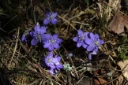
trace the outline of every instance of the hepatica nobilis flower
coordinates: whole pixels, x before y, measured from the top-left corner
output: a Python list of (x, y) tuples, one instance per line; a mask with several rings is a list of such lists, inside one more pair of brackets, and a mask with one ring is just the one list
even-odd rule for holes
[(86, 48), (88, 52), (93, 51), (97, 52), (100, 45), (104, 44), (104, 41), (101, 39), (100, 39), (98, 34), (94, 34), (90, 32), (88, 35), (89, 36), (85, 39), (85, 43), (88, 45), (87, 48)]
[(58, 34), (54, 34), (53, 36), (50, 34), (44, 34), (44, 37), (43, 42), (44, 46), (42, 47), (47, 48), (48, 48), (50, 52), (51, 51), (55, 49), (59, 49), (60, 47), (60, 45), (62, 41), (62, 39), (58, 38)]
[(43, 22), (46, 26), (48, 24), (51, 22), (52, 24), (56, 24), (58, 21), (56, 18), (58, 14), (57, 15), (57, 11), (56, 13), (50, 12), (49, 11), (46, 15), (46, 17)]
[(23, 34), (21, 40), (23, 42), (28, 42), (27, 37), (27, 35), (30, 33), (28, 32), (27, 32)]
[(74, 56), (73, 53), (69, 53), (68, 55), (69, 57), (73, 57)]
[(60, 63), (61, 57), (57, 55), (54, 56), (56, 57), (54, 57), (52, 52), (51, 51), (48, 55), (48, 56), (45, 57), (45, 62), (48, 67), (50, 67), (49, 73), (50, 72), (52, 74), (53, 74), (63, 68), (63, 65)]
[(27, 42), (26, 35), (23, 34), (21, 40)]
[(44, 26), (40, 26), (38, 22), (37, 24), (34, 28), (34, 30), (30, 32), (30, 34), (32, 38), (31, 45), (34, 45), (32, 46), (37, 45), (37, 43), (42, 41), (42, 38), (44, 34), (46, 31), (46, 27)]
[(96, 55), (98, 53), (95, 51), (91, 51), (93, 52), (89, 52), (88, 55), (88, 59), (91, 60), (92, 60), (92, 55)]
[(53, 69), (55, 69), (54, 60), (53, 53), (51, 51), (46, 58), (45, 56), (45, 62), (47, 66)]
[(89, 32), (83, 32), (83, 31), (79, 29), (78, 31), (78, 35), (75, 37), (73, 39), (74, 42), (77, 42), (77, 47), (81, 47), (82, 45), (86, 50), (87, 44), (86, 45), (85, 40)]

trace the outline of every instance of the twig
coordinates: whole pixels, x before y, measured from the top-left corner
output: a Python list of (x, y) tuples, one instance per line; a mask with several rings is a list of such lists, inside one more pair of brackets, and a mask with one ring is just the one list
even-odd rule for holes
[[(84, 14), (86, 14), (86, 12), (81, 11), (79, 14), (72, 17), (67, 20), (70, 21), (71, 20)], [(85, 9), (85, 11), (86, 11), (86, 10)]]
[[(12, 56), (8, 65), (9, 69), (10, 68), (12, 61), (16, 52), (18, 43), (18, 39), (17, 37), (15, 44), (15, 45)], [(19, 29), (18, 27), (17, 36), (18, 38), (19, 36)]]
[(116, 63), (113, 58), (109, 55), (109, 57), (116, 65)]
[(3, 28), (11, 21), (17, 17), (17, 15), (15, 16), (11, 19), (3, 26), (1, 27)]
[(69, 21), (58, 15), (58, 17), (64, 21), (68, 24), (74, 29), (77, 30)]

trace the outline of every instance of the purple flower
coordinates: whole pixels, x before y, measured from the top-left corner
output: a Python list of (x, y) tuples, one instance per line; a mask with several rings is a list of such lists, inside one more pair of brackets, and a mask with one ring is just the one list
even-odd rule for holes
[(44, 34), (44, 36), (43, 40), (44, 46), (42, 47), (47, 48), (51, 51), (55, 49), (55, 48), (58, 49), (60, 48), (59, 44), (61, 44), (62, 40), (63, 39), (58, 38), (58, 34), (54, 34), (53, 36), (49, 34)]
[(37, 22), (37, 24), (34, 28), (34, 30), (30, 32), (30, 34), (32, 37), (31, 45), (35, 46), (36, 44), (37, 46), (37, 43), (42, 41), (42, 38), (44, 34), (46, 31), (46, 27), (44, 26), (40, 27), (40, 26)]
[(59, 70), (63, 68), (63, 65), (60, 63), (61, 57), (57, 55), (56, 54), (54, 58), (53, 55), (53, 53), (51, 51), (46, 58), (45, 56), (45, 62), (48, 67), (50, 67), (49, 73), (53, 74), (58, 72)]
[(49, 73), (53, 75), (55, 74), (53, 69), (48, 70)]
[(53, 75), (58, 73), (58, 70), (54, 69), (51, 69), (47, 71), (49, 72), (49, 73)]
[(78, 30), (78, 36), (74, 37), (73, 40), (75, 42), (77, 42), (77, 47), (79, 47), (83, 46), (85, 49), (87, 47), (87, 43), (86, 45), (85, 40), (89, 32), (83, 32), (82, 30)]
[(51, 51), (45, 59), (45, 62), (47, 66), (53, 69), (55, 69), (54, 59), (53, 54)]
[(68, 56), (71, 57), (73, 56), (73, 53), (69, 53)]
[(23, 42), (27, 42), (27, 35), (30, 33), (28, 32), (27, 32), (23, 34), (21, 40)]
[(97, 52), (98, 51), (98, 47), (102, 44), (104, 44), (104, 41), (101, 39), (99, 39), (99, 35), (97, 34), (90, 33), (88, 34), (89, 36), (85, 39), (85, 43), (89, 46), (87, 46), (87, 50), (88, 52), (93, 51)]
[(97, 53), (94, 51), (90, 52), (88, 55), (88, 59), (91, 60), (92, 60), (92, 55), (96, 55)]
[(23, 43), (24, 41), (27, 42), (26, 36), (27, 35), (23, 34), (21, 39)]
[(55, 13), (50, 12), (46, 14), (46, 17), (43, 22), (45, 25), (49, 24), (51, 21), (52, 24), (56, 24), (58, 21), (56, 18), (58, 14), (56, 13)]
[(57, 70), (59, 70), (63, 68), (63, 65), (60, 63), (61, 57), (57, 55), (56, 54), (53, 60), (54, 63)]

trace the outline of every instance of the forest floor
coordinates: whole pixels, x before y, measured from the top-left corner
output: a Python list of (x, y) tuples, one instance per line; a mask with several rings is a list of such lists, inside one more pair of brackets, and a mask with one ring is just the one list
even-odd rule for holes
[[(16, 0), (1, 0), (0, 3), (0, 81), (0, 85), (128, 85), (128, 15), (128, 0), (20, 0), (22, 1)], [(35, 29), (37, 25), (46, 27), (46, 32), (43, 34), (55, 35), (53, 34), (58, 34), (58, 39), (62, 40), (62, 42), (55, 46), (56, 49), (52, 50), (54, 57), (50, 57), (57, 62), (51, 61), (50, 62), (50, 58), (46, 63), (46, 58), (48, 58), (51, 50), (49, 51), (50, 47), (44, 46), (48, 44), (42, 40), (35, 45), (32, 45), (37, 41), (32, 41), (35, 37), (40, 40), (40, 37), (33, 33), (37, 33)], [(46, 14), (50, 12), (58, 14), (49, 18), (50, 19), (54, 19), (55, 21), (44, 25), (44, 20), (48, 18)], [(82, 44), (82, 45), (78, 44), (81, 38), (80, 37), (84, 31), (84, 33), (90, 33), (86, 36), (90, 39), (85, 39)], [(99, 35), (98, 39), (96, 39), (96, 35)], [(86, 47), (82, 46), (83, 44), (88, 46)], [(50, 66), (52, 62), (54, 67)], [(54, 39), (51, 43), (55, 43)], [(94, 42), (89, 41), (87, 40), (93, 40)], [(55, 57), (56, 54), (59, 57)], [(79, 33), (80, 29), (82, 32)], [(25, 38), (22, 36), (25, 35)]]

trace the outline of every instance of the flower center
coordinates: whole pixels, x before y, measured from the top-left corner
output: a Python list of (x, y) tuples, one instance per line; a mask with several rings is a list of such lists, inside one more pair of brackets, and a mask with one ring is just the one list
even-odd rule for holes
[(54, 18), (52, 14), (49, 14), (49, 19), (52, 20)]
[(51, 21), (53, 18), (52, 16), (49, 17)]
[(48, 59), (48, 63), (51, 63), (52, 61), (52, 59)]
[(80, 36), (80, 41), (82, 41), (86, 38), (84, 36)]
[(56, 40), (51, 39), (50, 41), (53, 45), (54, 44)]
[(99, 42), (97, 41), (93, 43), (96, 45), (99, 45)]
[(41, 37), (39, 33), (36, 38), (39, 40), (41, 39)]

